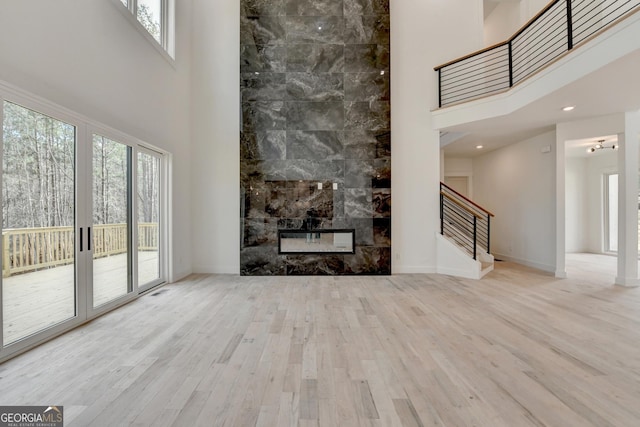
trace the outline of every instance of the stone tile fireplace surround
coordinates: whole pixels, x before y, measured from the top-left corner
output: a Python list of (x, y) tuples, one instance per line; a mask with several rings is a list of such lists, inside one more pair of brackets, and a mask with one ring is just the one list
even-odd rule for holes
[[(241, 0), (240, 92), (242, 97), (241, 162), (241, 275), (302, 275), (391, 274), (391, 145), (390, 122), (390, 32), (388, 0)], [(278, 255), (278, 229), (301, 229), (311, 223), (321, 229), (355, 229), (356, 254)]]

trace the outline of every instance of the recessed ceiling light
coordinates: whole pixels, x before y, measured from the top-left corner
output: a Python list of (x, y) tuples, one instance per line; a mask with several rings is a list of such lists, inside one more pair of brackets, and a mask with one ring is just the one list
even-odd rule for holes
[(483, 145), (478, 145), (477, 144), (476, 149), (482, 149), (483, 147)]
[(567, 106), (561, 109), (566, 112), (572, 111), (575, 107), (576, 106), (574, 106)]

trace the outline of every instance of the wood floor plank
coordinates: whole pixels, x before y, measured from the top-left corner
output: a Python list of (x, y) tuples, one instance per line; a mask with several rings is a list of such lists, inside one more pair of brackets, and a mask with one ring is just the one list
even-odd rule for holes
[(368, 419), (378, 419), (380, 418), (374, 401), (368, 381), (364, 380), (365, 381), (354, 381), (354, 387), (357, 392), (356, 399), (359, 399), (359, 405), (362, 409), (362, 417)]
[(0, 404), (38, 405), (51, 401), (64, 406), (69, 426), (348, 426), (460, 426), (637, 427), (640, 416), (640, 289), (620, 288), (600, 279), (589, 263), (563, 280), (523, 266), (502, 262), (480, 282), (438, 275), (411, 274), (386, 277), (254, 277), (194, 275), (178, 283), (164, 286), (162, 294), (144, 296), (117, 310), (0, 365)]
[(300, 420), (299, 415), (299, 394), (297, 393), (283, 392), (281, 396), (278, 415), (278, 427), (296, 426)]
[(333, 427), (338, 425), (337, 414), (336, 410), (337, 410), (335, 399), (324, 399), (320, 398), (318, 402), (318, 425), (321, 427)]
[(300, 420), (318, 420), (319, 418), (317, 380), (315, 379), (303, 379), (301, 383), (299, 403), (300, 411)]
[(408, 427), (424, 427), (424, 425), (413, 405), (410, 400), (406, 399), (394, 399), (393, 402), (397, 413), (401, 421), (403, 426)]

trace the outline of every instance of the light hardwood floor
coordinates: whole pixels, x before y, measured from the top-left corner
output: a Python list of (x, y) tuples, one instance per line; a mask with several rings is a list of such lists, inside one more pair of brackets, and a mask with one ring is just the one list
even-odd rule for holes
[(484, 426), (496, 427), (543, 426), (639, 426), (640, 418), (640, 289), (619, 288), (584, 277), (562, 280), (513, 264), (501, 262), (481, 282), (436, 275), (402, 275), (387, 277), (289, 277), (255, 278), (228, 276), (195, 275), (179, 283), (166, 286), (61, 337), (0, 365), (0, 405), (63, 405), (68, 426)]

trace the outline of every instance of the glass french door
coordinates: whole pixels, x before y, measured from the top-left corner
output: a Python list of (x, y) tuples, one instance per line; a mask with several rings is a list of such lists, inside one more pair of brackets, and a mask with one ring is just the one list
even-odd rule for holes
[(111, 130), (93, 126), (71, 114), (29, 99), (9, 100), (0, 97), (0, 153), (1, 159), (0, 188), (2, 237), (0, 241), (2, 274), (0, 281), (0, 359), (45, 340), (136, 297), (139, 293), (165, 281), (163, 208), (165, 188), (163, 178), (164, 158), (162, 154), (139, 146), (135, 140)]

